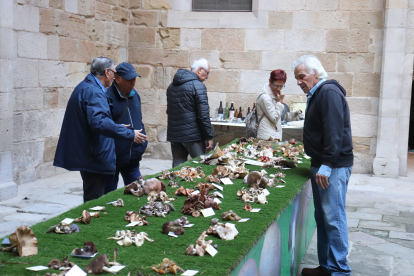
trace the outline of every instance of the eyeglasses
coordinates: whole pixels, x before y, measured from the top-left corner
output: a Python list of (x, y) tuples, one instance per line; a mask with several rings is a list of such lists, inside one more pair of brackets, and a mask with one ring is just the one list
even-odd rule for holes
[(106, 68), (111, 71), (115, 74), (117, 73), (117, 72), (109, 68)]
[(210, 72), (208, 72), (205, 68), (201, 67), (206, 73), (208, 76)]
[(273, 83), (270, 83), (276, 88), (277, 88), (281, 89), (285, 87), (285, 85), (277, 85)]

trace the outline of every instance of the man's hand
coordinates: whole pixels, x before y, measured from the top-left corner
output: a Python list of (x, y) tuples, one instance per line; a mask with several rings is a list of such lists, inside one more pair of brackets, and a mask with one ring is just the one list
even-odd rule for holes
[(213, 147), (213, 140), (206, 140), (206, 152), (209, 152)]
[(142, 143), (146, 141), (147, 140), (147, 136), (141, 133), (142, 131), (142, 129), (138, 130), (134, 130), (135, 134), (134, 141), (136, 143)]
[(318, 173), (316, 175), (316, 184), (322, 188), (322, 189), (326, 189), (329, 186), (328, 177)]
[(124, 124), (120, 124), (123, 126), (127, 128), (129, 128), (131, 125), (130, 124), (126, 125)]

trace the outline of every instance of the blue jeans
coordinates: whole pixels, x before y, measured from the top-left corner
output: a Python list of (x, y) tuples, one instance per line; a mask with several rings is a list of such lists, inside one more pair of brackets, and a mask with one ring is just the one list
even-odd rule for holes
[(106, 194), (117, 189), (117, 187), (119, 179), (119, 174), (120, 172), (122, 176), (124, 181), (124, 185), (126, 186), (133, 182), (137, 180), (137, 178), (142, 175), (141, 174), (139, 168), (139, 164), (134, 164), (136, 165), (129, 165), (124, 167), (118, 168), (117, 169), (115, 173), (115, 175), (107, 175), (106, 180), (104, 193)]
[(329, 186), (324, 190), (316, 184), (315, 177), (319, 169), (315, 167), (311, 167), (311, 179), (314, 199), (315, 211), (315, 218), (317, 226), (317, 245), (319, 264), (330, 271), (332, 276), (351, 276), (351, 270), (346, 257), (348, 253), (348, 235), (345, 205), (347, 188), (352, 169), (352, 167), (333, 168), (330, 176), (328, 180)]

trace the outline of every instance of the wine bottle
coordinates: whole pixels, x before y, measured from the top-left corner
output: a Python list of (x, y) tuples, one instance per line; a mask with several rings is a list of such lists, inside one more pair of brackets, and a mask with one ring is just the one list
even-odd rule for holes
[(249, 106), (247, 112), (246, 117), (250, 112), (250, 108)]
[(238, 113), (239, 113), (237, 108), (235, 111), (235, 113), (234, 118), (238, 118)]
[(228, 102), (226, 102), (226, 106), (224, 110), (223, 118), (225, 119), (229, 118), (229, 111)]
[(256, 106), (256, 103), (254, 103), (253, 106), (252, 111), (255, 110)]
[(242, 112), (242, 107), (240, 107), (239, 110), (238, 117), (236, 118), (242, 118), (243, 117)]
[(229, 110), (229, 118), (234, 119), (235, 117), (235, 110), (233, 102), (231, 102), (231, 106)]
[(222, 101), (220, 101), (220, 105), (218, 111), (218, 116), (221, 120), (223, 117), (223, 112)]

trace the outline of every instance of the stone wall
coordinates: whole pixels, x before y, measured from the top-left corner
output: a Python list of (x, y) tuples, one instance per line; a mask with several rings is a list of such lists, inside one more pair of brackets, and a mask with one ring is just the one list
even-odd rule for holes
[(13, 22), (13, 46), (12, 73), (14, 93), (13, 134), (13, 150), (14, 182), (19, 183), (24, 183), (55, 174), (64, 171), (52, 165), (63, 118), (68, 99), (75, 86), (88, 74), (91, 61), (98, 56), (108, 56), (118, 62), (126, 61), (127, 57), (128, 31), (128, 26), (130, 18), (129, 6), (137, 7), (136, 1), (120, 0), (107, 0), (103, 1), (87, 0), (38, 0), (30, 1), (19, 0), (12, 3), (15, 16)]
[[(304, 54), (313, 54), (320, 58), (330, 77), (337, 80), (346, 88), (348, 101), (350, 106), (356, 157), (354, 171), (358, 173), (371, 173), (376, 144), (378, 107), (379, 101), (383, 34), (384, 0), (345, 0), (327, 1), (323, 0), (269, 1), (253, 1), (253, 6), (257, 2), (267, 4), (255, 7), (253, 13), (202, 13), (191, 12), (191, 1), (148, 1), (152, 5), (144, 4), (138, 9), (132, 11), (132, 15), (139, 24), (131, 25), (130, 30), (128, 60), (148, 75), (136, 82), (144, 102), (143, 117), (150, 140), (149, 152), (156, 157), (169, 157), (169, 144), (165, 143), (166, 109), (165, 91), (177, 69), (184, 67), (189, 68), (194, 59), (204, 57), (211, 62), (211, 72), (206, 84), (208, 91), (211, 115), (216, 114), (220, 102), (233, 102), (237, 108), (245, 102), (251, 106), (267, 80), (271, 71), (279, 68), (287, 71), (288, 79), (284, 90), (286, 103), (307, 101), (304, 94), (296, 84), (291, 67), (293, 60)], [(159, 21), (158, 25), (155, 19), (157, 12)], [(247, 19), (251, 24), (243, 24)]]

